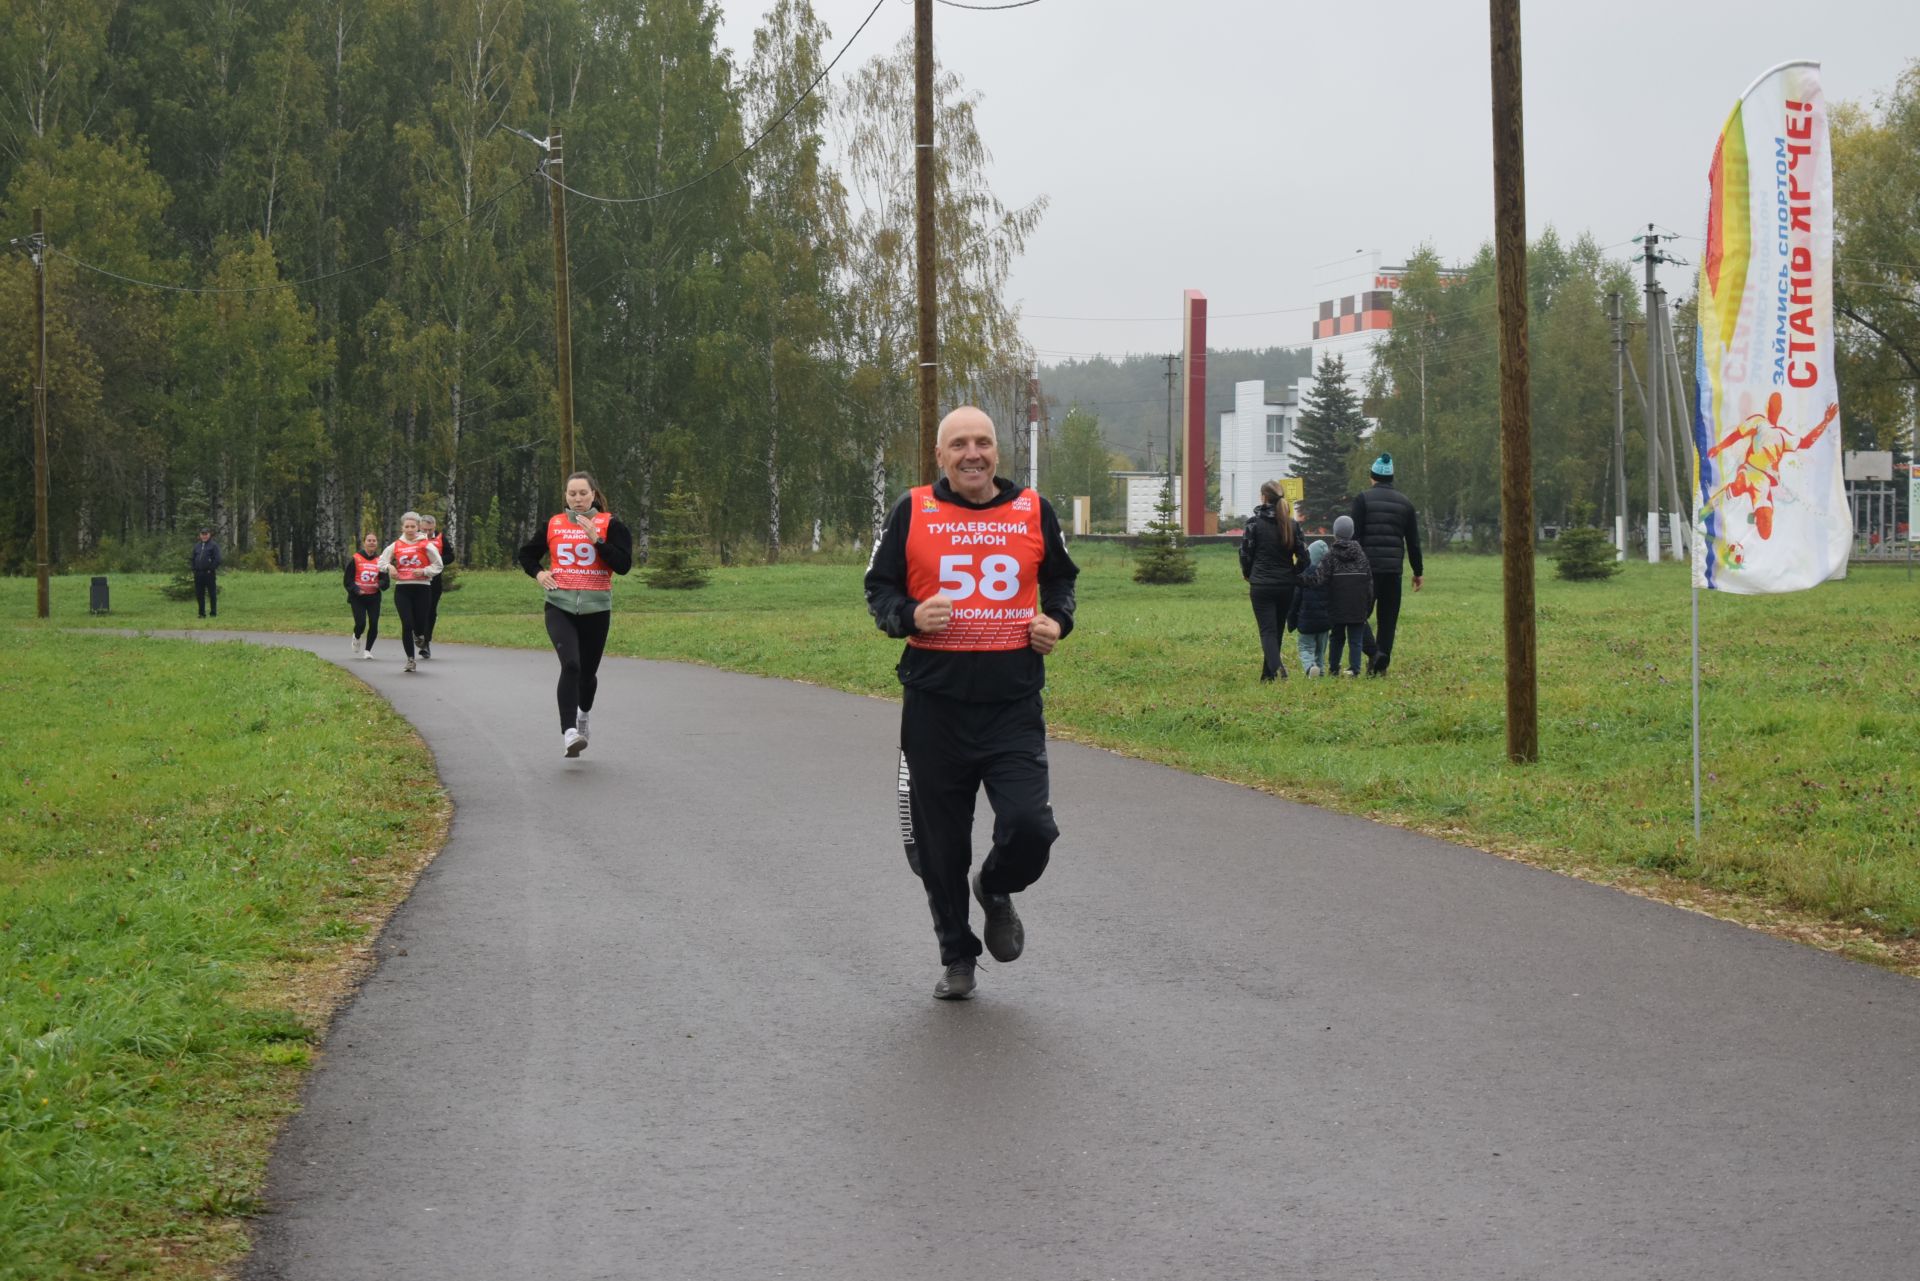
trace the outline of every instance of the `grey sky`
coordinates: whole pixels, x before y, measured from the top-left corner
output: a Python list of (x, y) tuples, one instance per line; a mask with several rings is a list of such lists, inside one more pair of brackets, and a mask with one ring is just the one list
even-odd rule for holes
[[(1491, 235), (1490, 94), (1485, 0), (1325, 0), (1042, 0), (1026, 7), (990, 13), (935, 6), (936, 52), (983, 99), (977, 120), (994, 157), (993, 188), (1010, 205), (1046, 193), (1052, 203), (1010, 285), (1027, 337), (1047, 364), (1071, 354), (1175, 351), (1181, 291), (1198, 287), (1210, 298), (1212, 347), (1305, 344), (1318, 264), (1372, 248), (1395, 260), (1428, 240), (1447, 260), (1469, 256)], [(1711, 145), (1739, 93), (1767, 66), (1797, 57), (1820, 59), (1828, 102), (1874, 100), (1920, 52), (1920, 4), (1913, 0), (1622, 0), (1594, 5), (1532, 0), (1523, 6), (1529, 228), (1623, 243), (1653, 221), (1692, 238), (1700, 234)], [(911, 32), (911, 0), (889, 0), (835, 76)], [(721, 0), (724, 42), (744, 57), (769, 0)], [(813, 0), (838, 49), (874, 0)], [(1667, 287), (1691, 294), (1686, 269), (1670, 268)], [(1697, 260), (1698, 240), (1677, 244), (1680, 256)]]

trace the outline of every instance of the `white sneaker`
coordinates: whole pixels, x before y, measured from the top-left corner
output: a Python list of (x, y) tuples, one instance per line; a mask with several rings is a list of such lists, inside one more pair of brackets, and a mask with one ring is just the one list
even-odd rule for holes
[(589, 712), (582, 710), (577, 710), (576, 727), (578, 732), (583, 740), (590, 737), (589, 724)]
[(359, 656), (362, 660), (371, 661), (374, 657), (369, 649), (363, 649), (359, 652)]
[(576, 729), (569, 729), (563, 732), (563, 751), (565, 756), (569, 758), (578, 757), (588, 746), (588, 739)]
[(1316, 665), (1308, 667), (1305, 673), (1306, 678), (1313, 678), (1322, 676), (1322, 670)]
[(349, 639), (350, 654), (357, 656), (361, 652), (362, 648), (360, 637), (354, 636)]

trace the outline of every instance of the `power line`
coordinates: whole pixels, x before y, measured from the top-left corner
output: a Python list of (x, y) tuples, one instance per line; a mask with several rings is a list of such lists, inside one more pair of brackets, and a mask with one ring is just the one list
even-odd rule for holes
[(1039, 3), (1039, 0), (1014, 0), (1008, 3), (988, 5), (965, 3), (960, 0), (936, 0), (936, 2), (949, 7), (978, 11), (997, 11), (1015, 9)]
[(223, 295), (256, 293), (298, 288), (347, 275), (384, 262), (484, 213), (508, 195), (529, 183), (535, 175), (530, 173), (483, 202), (468, 213), (370, 259), (353, 265), (299, 280), (252, 286), (226, 287), (199, 287), (175, 285), (127, 276), (74, 257), (51, 245), (47, 246), (48, 251), (85, 270), (137, 286), (178, 293)]
[(675, 188), (643, 196), (629, 197), (606, 197), (583, 192), (542, 172), (549, 182), (580, 198), (607, 205), (621, 205), (650, 203), (684, 192), (731, 168), (760, 145), (772, 132), (785, 122), (814, 91), (857, 40), (887, 1), (877, 0), (873, 8), (835, 55), (798, 96), (739, 151), (717, 167)]

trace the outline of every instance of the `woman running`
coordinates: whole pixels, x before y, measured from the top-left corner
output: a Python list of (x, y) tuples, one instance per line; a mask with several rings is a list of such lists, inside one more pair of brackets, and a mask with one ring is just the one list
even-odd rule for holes
[[(435, 576), (431, 583), (427, 613), (420, 646), (420, 657), (424, 660), (431, 660), (431, 645), (444, 586), (444, 576)], [(449, 564), (453, 554), (446, 538), (438, 529), (436, 518), (429, 514), (422, 514), (421, 521), (422, 536), (433, 545), (443, 565)]]
[(364, 552), (354, 552), (344, 566), (344, 585), (354, 618), (352, 653), (355, 658), (370, 660), (380, 621), (382, 594), (389, 585), (389, 575), (381, 570), (378, 559), (380, 548), (377, 536), (370, 532), (364, 536), (362, 546)]
[[(518, 552), (518, 564), (545, 589), (545, 625), (562, 666), (556, 694), (566, 757), (577, 757), (588, 745), (588, 718), (597, 688), (597, 670), (605, 649), (611, 617), (611, 575), (629, 573), (632, 562), (632, 539), (627, 527), (607, 512), (604, 498), (589, 473), (577, 471), (568, 476), (565, 487), (566, 510), (556, 515)], [(541, 555), (548, 556), (550, 568), (541, 569)]]
[(419, 514), (409, 511), (402, 516), (402, 535), (380, 553), (377, 563), (380, 569), (391, 571), (394, 590), (394, 602), (402, 630), (402, 643), (406, 655), (405, 672), (416, 671), (416, 638), (422, 635), (430, 599), (430, 581), (441, 572), (442, 563), (436, 548), (421, 535)]

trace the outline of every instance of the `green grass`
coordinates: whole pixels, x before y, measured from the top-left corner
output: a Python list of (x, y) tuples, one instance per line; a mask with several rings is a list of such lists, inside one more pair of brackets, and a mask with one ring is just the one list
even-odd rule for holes
[[(1196, 583), (1171, 588), (1134, 585), (1123, 548), (1083, 544), (1079, 626), (1050, 663), (1049, 716), (1057, 732), (1147, 758), (1593, 874), (1641, 871), (1674, 877), (1904, 938), (1920, 932), (1920, 784), (1911, 765), (1920, 735), (1920, 585), (1898, 568), (1872, 567), (1809, 592), (1757, 599), (1703, 594), (1705, 841), (1691, 841), (1688, 609), (1685, 569), (1634, 563), (1606, 583), (1563, 583), (1538, 564), (1541, 763), (1525, 768), (1505, 762), (1500, 562), (1461, 554), (1432, 558), (1425, 592), (1407, 594), (1392, 677), (1382, 682), (1304, 681), (1297, 677), (1277, 687), (1257, 684), (1257, 639), (1230, 548), (1203, 548)], [(721, 568), (706, 591), (665, 593), (622, 581), (610, 650), (794, 678), (866, 693), (893, 694), (897, 646), (874, 631), (861, 603), (859, 562)], [(545, 647), (536, 591), (518, 572), (464, 574), (462, 589), (444, 598), (443, 640)], [(281, 630), (342, 631), (348, 614), (335, 576), (233, 576), (220, 624)], [(190, 609), (160, 599), (157, 579), (116, 579), (114, 626), (193, 626)], [(56, 581), (55, 623), (85, 623), (85, 580)], [(33, 603), (30, 582), (0, 583), (0, 617), (27, 620)]]
[(44, 633), (0, 628), (0, 1243), (0, 1278), (208, 1274), (242, 1253), (272, 1138), (294, 1101), (326, 1008), (312, 989), (341, 986), (352, 943), (401, 896), (424, 849), (439, 840), (444, 804), (428, 756), (402, 720), (348, 676), (303, 654), (247, 646)]

